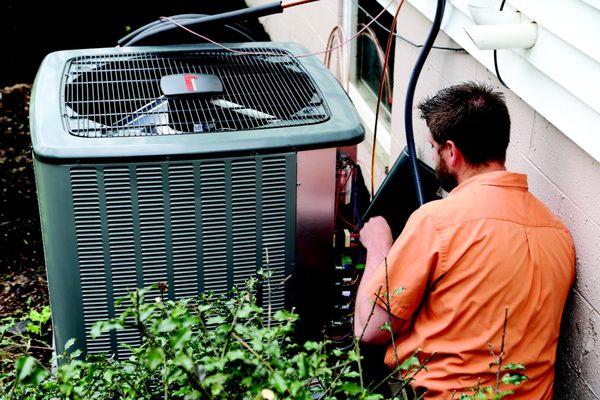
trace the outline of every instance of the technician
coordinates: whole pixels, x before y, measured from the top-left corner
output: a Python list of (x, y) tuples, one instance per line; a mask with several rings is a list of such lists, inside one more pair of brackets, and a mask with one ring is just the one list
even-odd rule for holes
[[(426, 391), (424, 399), (449, 399), (477, 384), (494, 386), (496, 378), (495, 358), (491, 355), (490, 344), (497, 357), (500, 352), (506, 308), (508, 313), (505, 335), (503, 364), (523, 363), (528, 380), (516, 387), (501, 384), (499, 389), (515, 389), (514, 399), (552, 399), (555, 362), (562, 312), (575, 275), (575, 255), (573, 242), (565, 225), (539, 200), (529, 192), (526, 175), (507, 171), (505, 167), (506, 152), (509, 141), (510, 119), (502, 94), (482, 84), (470, 82), (446, 88), (419, 104), (418, 108), (430, 131), (429, 141), (436, 155), (436, 172), (442, 186), (449, 194), (446, 198), (426, 204), (413, 213), (399, 238), (394, 242), (387, 222), (381, 216), (370, 219), (360, 232), (360, 239), (367, 251), (367, 265), (357, 294), (355, 314), (355, 335), (370, 344), (388, 344), (384, 363), (392, 369), (419, 349), (422, 363), (433, 354), (425, 369), (416, 375), (413, 388)], [(390, 320), (395, 342), (391, 344), (389, 331), (379, 328)], [(391, 318), (386, 310), (389, 303)]]

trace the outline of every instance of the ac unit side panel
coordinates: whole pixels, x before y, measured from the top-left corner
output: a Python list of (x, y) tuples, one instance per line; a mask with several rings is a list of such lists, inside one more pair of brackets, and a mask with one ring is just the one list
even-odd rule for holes
[[(60, 171), (57, 188), (62, 186), (64, 199), (60, 203), (49, 201), (48, 207), (66, 210), (71, 217), (61, 222), (71, 228), (70, 261), (63, 266), (48, 263), (49, 276), (74, 276), (80, 287), (72, 289), (69, 295), (71, 307), (79, 307), (79, 314), (73, 314), (69, 308), (54, 307), (58, 329), (57, 342), (61, 343), (76, 335), (90, 353), (111, 352), (122, 358), (129, 354), (118, 343), (139, 344), (139, 336), (135, 329), (127, 329), (92, 339), (88, 333), (95, 322), (115, 316), (126, 307), (126, 302), (114, 308), (114, 300), (137, 288), (163, 282), (167, 284), (169, 298), (193, 297), (206, 289), (221, 294), (237, 285), (242, 285), (261, 268), (271, 270), (271, 285), (263, 287), (261, 297), (264, 305), (270, 302), (273, 313), (289, 305), (288, 276), (293, 272), (295, 256), (295, 221), (296, 153), (276, 154), (277, 155), (199, 160), (56, 166), (43, 165)], [(54, 277), (50, 282), (52, 293), (60, 293), (60, 283)], [(65, 332), (60, 329), (65, 324), (78, 327)], [(53, 247), (48, 253), (64, 251)], [(55, 246), (55, 242), (48, 240), (47, 247)], [(47, 179), (41, 173), (37, 180)], [(47, 224), (58, 224), (56, 218)]]
[[(73, 350), (79, 348), (85, 351), (85, 330), (83, 324), (83, 313), (81, 297), (81, 279), (78, 266), (77, 236), (75, 229), (75, 219), (72, 205), (69, 171), (68, 167), (57, 165), (45, 164), (34, 157), (34, 165), (46, 268), (52, 314), (53, 332), (55, 340), (57, 354), (63, 354), (64, 345), (69, 338), (77, 338)], [(100, 261), (99, 269), (103, 269), (102, 262), (102, 255), (97, 261), (95, 255), (88, 259), (84, 254), (84, 263)], [(95, 234), (93, 230), (85, 235), (89, 237)], [(91, 210), (91, 219), (98, 210)]]
[(295, 306), (303, 321), (303, 329), (302, 336), (311, 339), (319, 337), (328, 316), (323, 306), (331, 304), (331, 283), (333, 279), (332, 273), (334, 262), (332, 248), (332, 244), (334, 233), (336, 174), (336, 148), (300, 151), (297, 156), (297, 197), (296, 218), (297, 224), (296, 257), (297, 267), (294, 284)]

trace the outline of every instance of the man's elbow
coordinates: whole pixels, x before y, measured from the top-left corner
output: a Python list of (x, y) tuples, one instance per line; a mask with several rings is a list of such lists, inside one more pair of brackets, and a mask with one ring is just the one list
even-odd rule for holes
[(385, 333), (388, 331), (383, 331), (377, 328), (372, 328), (367, 326), (366, 329), (359, 331), (355, 328), (355, 336), (359, 339), (361, 343), (369, 345), (382, 345), (386, 344), (390, 339), (390, 335)]
[(390, 340), (390, 336), (388, 330), (380, 328), (389, 321), (389, 317), (386, 311), (378, 306), (371, 310), (372, 314), (364, 322), (360, 316), (355, 319), (354, 331), (355, 337), (359, 339), (362, 343), (372, 345), (381, 345), (385, 344)]

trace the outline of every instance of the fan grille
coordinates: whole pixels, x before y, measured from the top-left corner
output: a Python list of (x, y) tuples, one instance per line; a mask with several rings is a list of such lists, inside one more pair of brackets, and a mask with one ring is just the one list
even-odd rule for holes
[[(303, 66), (286, 50), (267, 48), (250, 48), (243, 54), (220, 50), (141, 53), (87, 56), (73, 58), (68, 63), (63, 87), (64, 98), (62, 111), (66, 127), (71, 134), (84, 137), (143, 136), (205, 133), (248, 130), (313, 124), (326, 121), (331, 114), (320, 92)], [(223, 92), (214, 95), (166, 97), (161, 93), (160, 82), (162, 76), (187, 73), (217, 75), (223, 84)]]

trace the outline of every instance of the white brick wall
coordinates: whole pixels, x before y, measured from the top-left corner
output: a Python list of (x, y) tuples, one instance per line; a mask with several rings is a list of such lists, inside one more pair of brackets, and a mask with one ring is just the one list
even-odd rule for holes
[[(506, 163), (509, 169), (528, 174), (530, 190), (547, 204), (568, 226), (573, 236), (577, 252), (577, 280), (573, 295), (565, 313), (564, 330), (558, 355), (557, 399), (600, 399), (600, 301), (600, 165), (517, 96), (500, 86), (495, 76), (468, 54), (433, 50), (421, 75), (415, 97), (417, 99), (433, 94), (440, 88), (467, 80), (477, 80), (491, 83), (505, 93), (512, 120), (511, 142)], [(340, 4), (338, 0), (324, 0), (288, 11), (283, 15), (264, 18), (265, 28), (274, 41), (298, 41), (313, 51), (323, 50), (331, 28), (342, 21)], [(392, 146), (389, 159), (393, 161), (404, 145), (403, 102), (409, 75), (418, 54), (418, 50), (398, 40), (395, 63), (394, 108), (392, 114)], [(399, 20), (399, 32), (416, 42), (422, 42), (430, 27), (430, 22), (407, 3), (401, 12)], [(427, 128), (422, 121), (415, 119), (415, 133), (419, 157), (431, 165), (432, 155), (426, 140)], [(359, 159), (364, 170), (368, 172), (370, 165), (370, 143), (359, 146)], [(437, 40), (438, 45), (457, 46), (443, 32)], [(377, 181), (381, 180), (384, 163), (379, 162), (375, 172)], [(503, 59), (500, 55), (499, 62), (501, 71)], [(261, 2), (253, 0), (249, 3)]]

